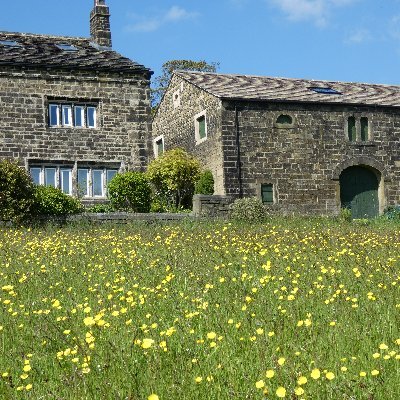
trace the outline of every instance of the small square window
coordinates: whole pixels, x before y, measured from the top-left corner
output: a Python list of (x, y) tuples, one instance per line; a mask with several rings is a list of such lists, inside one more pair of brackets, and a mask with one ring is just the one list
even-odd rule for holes
[(73, 45), (66, 43), (62, 43), (60, 44), (56, 44), (56, 45), (60, 50), (72, 52), (78, 51), (78, 48)]
[(271, 184), (262, 184), (261, 187), (261, 192), (262, 202), (265, 204), (272, 204), (274, 203), (273, 194), (273, 185)]

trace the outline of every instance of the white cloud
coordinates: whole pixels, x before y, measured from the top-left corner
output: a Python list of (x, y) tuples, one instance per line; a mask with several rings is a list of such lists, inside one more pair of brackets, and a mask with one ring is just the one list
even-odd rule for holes
[(181, 7), (177, 6), (173, 6), (162, 14), (157, 15), (152, 17), (148, 17), (140, 16), (136, 14), (131, 14), (128, 16), (136, 21), (125, 28), (129, 31), (140, 32), (152, 32), (157, 30), (164, 25), (170, 23), (174, 23), (194, 18), (200, 15), (196, 12), (190, 12)]
[(317, 26), (322, 26), (326, 25), (330, 14), (334, 8), (347, 6), (358, 0), (266, 0), (270, 3), (281, 10), (286, 15), (289, 20), (296, 21), (305, 21), (312, 20)]
[(372, 38), (371, 32), (365, 29), (359, 29), (350, 33), (350, 35), (346, 38), (345, 42), (349, 44), (359, 44), (368, 41)]

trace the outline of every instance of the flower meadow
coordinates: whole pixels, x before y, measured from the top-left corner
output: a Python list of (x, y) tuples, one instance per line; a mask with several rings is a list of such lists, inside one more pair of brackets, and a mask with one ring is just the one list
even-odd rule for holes
[(267, 223), (254, 225), (223, 222), (195, 222), (140, 224), (119, 226), (99, 225), (36, 228), (0, 228), (0, 399), (110, 399), (144, 400), (207, 399), (214, 400), (233, 399), (398, 400), (400, 396), (400, 231), (395, 224), (340, 224), (334, 220), (314, 219), (272, 219)]

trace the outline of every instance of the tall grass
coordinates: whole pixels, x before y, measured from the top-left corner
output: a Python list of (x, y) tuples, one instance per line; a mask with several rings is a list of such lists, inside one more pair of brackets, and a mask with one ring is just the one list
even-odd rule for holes
[(400, 232), (395, 224), (342, 224), (322, 219), (274, 219), (265, 224), (194, 223), (112, 226), (96, 226), (37, 229), (1, 229), (0, 235), (0, 399), (148, 399), (152, 393), (160, 399), (219, 399), (273, 399), (278, 398), (324, 400), (333, 399), (398, 400), (400, 396), (400, 302), (399, 298)]

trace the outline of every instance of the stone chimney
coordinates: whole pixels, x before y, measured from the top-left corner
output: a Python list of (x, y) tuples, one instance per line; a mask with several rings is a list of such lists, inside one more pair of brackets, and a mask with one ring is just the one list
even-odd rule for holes
[(98, 45), (102, 47), (106, 47), (111, 48), (112, 46), (111, 34), (110, 25), (110, 18), (109, 7), (105, 4), (105, 0), (94, 0), (94, 7), (90, 15), (90, 32), (92, 40)]

